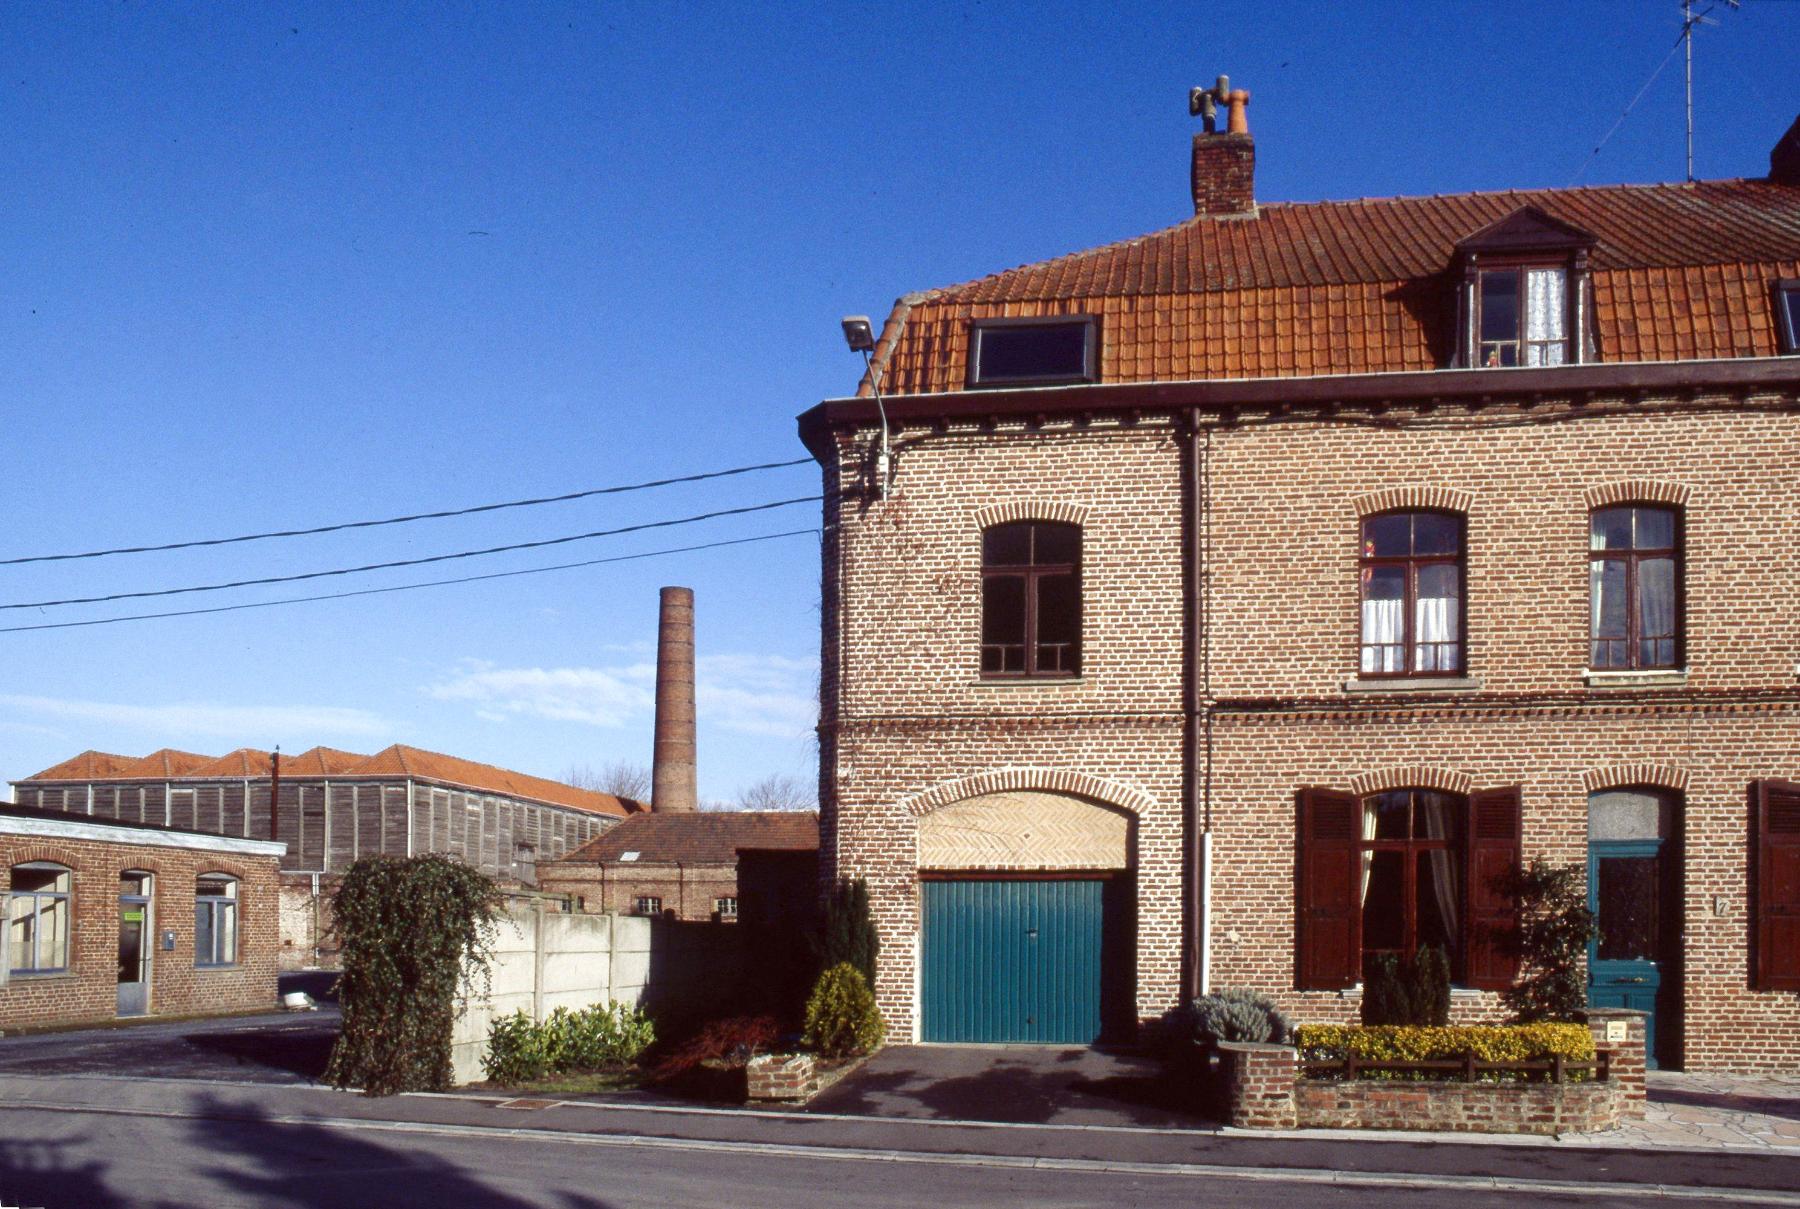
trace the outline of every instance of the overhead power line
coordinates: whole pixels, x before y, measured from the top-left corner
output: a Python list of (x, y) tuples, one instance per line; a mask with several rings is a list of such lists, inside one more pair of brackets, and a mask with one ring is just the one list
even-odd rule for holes
[(546, 566), (447, 579), (274, 600), (66, 622), (43, 623), (0, 628), (0, 634), (97, 626), (144, 620), (204, 615), (409, 591), (515, 577), (770, 541), (788, 537), (819, 534), (818, 528), (802, 528), (774, 533)]
[(119, 555), (158, 552), (305, 536), (446, 518), (571, 501), (598, 496), (617, 494), (791, 467), (813, 461), (809, 456), (790, 460), (757, 464), (630, 484), (596, 488), (556, 495), (477, 505), (464, 508), (418, 513), (387, 518), (360, 520), (313, 527), (271, 531), (235, 536), (57, 554), (17, 557), (0, 559), (0, 566), (88, 559)]
[(799, 504), (820, 502), (823, 496), (812, 495), (735, 508), (717, 510), (680, 518), (647, 522), (561, 537), (496, 546), (482, 549), (280, 576), (261, 577), (197, 586), (118, 593), (81, 598), (0, 604), (0, 610), (43, 608), (218, 591), (243, 587), (293, 582), (444, 562), (528, 549), (535, 549), (604, 537), (690, 524), (722, 517), (763, 512)]

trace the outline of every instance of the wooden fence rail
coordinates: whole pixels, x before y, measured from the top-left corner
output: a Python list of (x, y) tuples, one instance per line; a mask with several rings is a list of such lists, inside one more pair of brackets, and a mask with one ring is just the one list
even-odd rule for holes
[(1428, 1073), (1460, 1076), (1460, 1081), (1475, 1082), (1479, 1075), (1487, 1073), (1518, 1074), (1528, 1078), (1541, 1077), (1552, 1083), (1563, 1084), (1570, 1076), (1580, 1074), (1602, 1082), (1609, 1077), (1609, 1054), (1602, 1049), (1592, 1062), (1569, 1062), (1559, 1054), (1547, 1059), (1505, 1062), (1480, 1061), (1471, 1053), (1459, 1059), (1398, 1061), (1371, 1060), (1349, 1055), (1342, 1059), (1305, 1061), (1301, 1063), (1302, 1070), (1308, 1077), (1341, 1077), (1352, 1081), (1370, 1073)]

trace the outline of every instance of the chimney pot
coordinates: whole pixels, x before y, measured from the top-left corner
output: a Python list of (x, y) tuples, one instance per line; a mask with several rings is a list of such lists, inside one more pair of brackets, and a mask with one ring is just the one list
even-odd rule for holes
[(1769, 178), (1775, 182), (1800, 186), (1800, 116), (1794, 122), (1771, 151)]
[(688, 587), (663, 587), (660, 591), (660, 603), (652, 781), (652, 810), (659, 812), (692, 812), (698, 809), (696, 765), (697, 761), (694, 636), (694, 592)]

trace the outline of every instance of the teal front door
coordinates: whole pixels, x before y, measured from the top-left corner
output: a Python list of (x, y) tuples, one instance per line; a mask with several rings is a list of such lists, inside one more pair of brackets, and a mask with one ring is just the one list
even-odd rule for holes
[(1099, 1040), (1109, 1019), (1117, 1020), (1121, 970), (1125, 882), (1096, 879), (993, 879), (928, 880), (922, 883), (922, 957), (921, 1038), (929, 1042), (1091, 1044)]
[(1589, 1005), (1597, 1007), (1621, 1007), (1649, 1012), (1646, 1028), (1647, 1064), (1657, 1067), (1659, 1007), (1665, 998), (1667, 912), (1680, 906), (1669, 899), (1662, 840), (1594, 841), (1589, 844), (1589, 905), (1596, 917), (1597, 931), (1589, 946)]

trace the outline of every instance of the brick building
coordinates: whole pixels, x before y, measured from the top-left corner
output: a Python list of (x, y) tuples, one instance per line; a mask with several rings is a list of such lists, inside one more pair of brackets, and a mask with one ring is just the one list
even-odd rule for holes
[[(336, 879), (358, 858), (378, 853), (399, 856), (438, 852), (459, 856), (507, 885), (535, 886), (538, 861), (559, 859), (642, 807), (635, 802), (488, 765), (397, 744), (372, 756), (319, 747), (280, 759), (274, 838), (287, 846), (281, 861), (281, 956), (284, 970), (332, 960), (326, 904)], [(14, 784), (18, 803), (40, 809), (253, 839), (269, 839), (274, 762), (271, 753), (244, 748), (217, 758), (165, 749), (140, 758), (89, 751)]]
[(1660, 1061), (1700, 1070), (1800, 1065), (1800, 633), (1790, 591), (1800, 560), (1800, 121), (1776, 145), (1767, 178), (1298, 204), (1258, 204), (1244, 95), (1217, 90), (1233, 128), (1194, 136), (1192, 219), (1139, 238), (899, 299), (882, 329), (857, 397), (823, 402), (800, 417), (801, 436), (824, 470), (821, 860), (827, 875), (867, 877), (884, 945), (876, 992), (894, 1037), (1082, 1042), (1148, 1022), (1204, 987), (1257, 987), (1308, 1022), (1355, 1019), (1366, 960), (1431, 944), (1451, 959), (1458, 1019), (1494, 1019), (1517, 968), (1505, 874), (1531, 858), (1586, 865), (1602, 928), (1590, 961), (1590, 1003), (1649, 1009)]
[[(739, 854), (752, 849), (772, 872), (762, 880), (782, 893), (764, 892), (765, 899), (787, 894), (809, 903), (817, 872), (809, 863), (799, 878), (783, 877), (783, 854), (804, 860), (818, 851), (817, 815), (811, 812), (745, 812), (719, 811), (635, 815), (561, 860), (539, 865), (541, 890), (575, 896), (584, 911), (662, 916), (683, 920), (735, 921), (739, 915)], [(772, 902), (769, 912), (783, 909)]]
[(0, 1030), (96, 1023), (134, 1016), (187, 1016), (274, 1009), (277, 996), (277, 864), (283, 846), (263, 840), (212, 835), (174, 828), (10, 806), (0, 807), (0, 866), (6, 873), (7, 960), (0, 966)]

